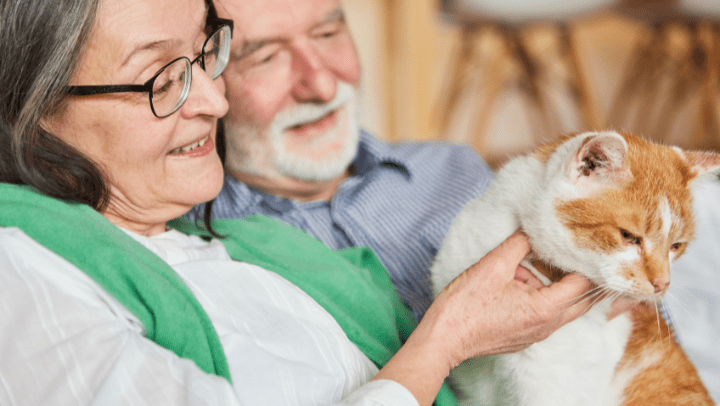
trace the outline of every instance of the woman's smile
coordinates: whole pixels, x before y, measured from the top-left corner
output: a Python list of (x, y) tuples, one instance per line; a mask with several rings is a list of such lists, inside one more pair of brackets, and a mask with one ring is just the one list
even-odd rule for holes
[(205, 155), (214, 149), (214, 144), (211, 137), (209, 136), (199, 141), (172, 150), (167, 154), (172, 155), (191, 155), (195, 156), (199, 154), (200, 155)]

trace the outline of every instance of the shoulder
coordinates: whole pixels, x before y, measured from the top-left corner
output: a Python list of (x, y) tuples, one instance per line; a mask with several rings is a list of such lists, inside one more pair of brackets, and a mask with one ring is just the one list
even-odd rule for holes
[(63, 258), (37, 242), (18, 228), (0, 228), (0, 297), (6, 298), (5, 304), (9, 306), (11, 302), (20, 307), (22, 303), (34, 303), (39, 300), (32, 292), (43, 292), (42, 301), (59, 306), (67, 304), (69, 300), (88, 306), (108, 310), (113, 314), (123, 314), (128, 319), (135, 319), (85, 273)]
[[(0, 227), (0, 263), (6, 265), (15, 264), (19, 262), (25, 263), (29, 266), (35, 262), (29, 260), (34, 259), (39, 261), (44, 259), (52, 253), (26, 235), (22, 230), (12, 227)], [(15, 267), (4, 267), (4, 269), (9, 269)]]
[(379, 158), (396, 162), (407, 166), (410, 170), (423, 168), (444, 169), (448, 171), (456, 171), (461, 168), (476, 175), (488, 176), (492, 177), (492, 171), (483, 159), (469, 146), (438, 141), (416, 142), (400, 142), (396, 143), (380, 140), (363, 131), (361, 139), (361, 144)]

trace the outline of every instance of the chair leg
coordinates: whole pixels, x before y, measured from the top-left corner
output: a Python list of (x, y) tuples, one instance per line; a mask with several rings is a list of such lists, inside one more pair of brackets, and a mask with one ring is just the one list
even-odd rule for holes
[(467, 26), (463, 28), (460, 43), (451, 66), (450, 75), (445, 89), (441, 94), (445, 95), (440, 105), (439, 112), (440, 128), (441, 134), (446, 134), (448, 130), (451, 118), (453, 117), (457, 107), (457, 104), (462, 94), (463, 89), (468, 81), (468, 72), (472, 63), (476, 40), (480, 31), (480, 27), (476, 26)]
[(657, 61), (656, 50), (662, 46), (662, 31), (660, 27), (655, 25), (649, 39), (641, 39), (631, 54), (630, 60), (626, 69), (626, 73), (618, 89), (611, 105), (611, 110), (607, 120), (610, 125), (622, 128), (627, 118), (627, 114), (633, 104), (633, 100), (640, 92), (650, 73), (649, 71), (658, 68), (652, 64)]
[(574, 37), (571, 29), (568, 24), (559, 24), (559, 31), (560, 49), (563, 56), (569, 69), (570, 77), (569, 87), (575, 104), (579, 107), (583, 127), (587, 130), (600, 129), (605, 125), (593, 101), (587, 79), (582, 69), (574, 41)]
[(488, 129), (495, 102), (503, 90), (507, 87), (506, 82), (506, 71), (509, 55), (509, 50), (507, 41), (507, 37), (503, 34), (501, 37), (501, 46), (497, 53), (488, 65), (488, 72), (485, 80), (479, 80), (477, 85), (483, 89), (477, 89), (477, 94), (482, 94), (483, 96), (477, 108), (477, 115), (474, 119), (474, 129), (471, 134), (470, 145), (483, 156), (487, 151), (487, 147), (486, 143), (487, 139)]

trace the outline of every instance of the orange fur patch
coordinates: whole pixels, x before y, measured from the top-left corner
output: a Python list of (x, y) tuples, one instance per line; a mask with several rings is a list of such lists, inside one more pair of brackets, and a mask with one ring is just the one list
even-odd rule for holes
[[(676, 242), (691, 241), (694, 231), (694, 224), (692, 208), (692, 198), (689, 183), (695, 176), (688, 162), (672, 148), (655, 144), (628, 134), (622, 134), (629, 146), (624, 166), (631, 171), (632, 176), (596, 195), (558, 204), (557, 210), (558, 216), (567, 228), (573, 231), (577, 246), (610, 254), (627, 248), (620, 230), (624, 230), (641, 239), (642, 243), (637, 246), (642, 260), (623, 271), (627, 279), (636, 279), (638, 285), (646, 281), (662, 280), (669, 282), (669, 254), (671, 245)], [(668, 237), (663, 220), (665, 201), (669, 207), (671, 223)], [(676, 254), (678, 258), (684, 250), (684, 245)]]
[(715, 404), (699, 377), (695, 368), (670, 333), (667, 324), (654, 310), (644, 305), (638, 305), (631, 313), (633, 330), (624, 355), (616, 369), (616, 376), (625, 373), (634, 376), (624, 390), (625, 401), (622, 406), (646, 406), (711, 405)]
[[(556, 209), (559, 218), (573, 234), (577, 246), (610, 254), (628, 248), (620, 229), (641, 239), (643, 243), (630, 246), (638, 250), (640, 260), (624, 269), (625, 276), (636, 284), (669, 279), (669, 254), (673, 243), (684, 243), (675, 251), (675, 259), (684, 253), (687, 242), (692, 240), (695, 230), (690, 182), (698, 173), (691, 165), (706, 157), (691, 155), (684, 157), (672, 148), (651, 143), (633, 135), (622, 134), (628, 145), (623, 169), (629, 169), (633, 175), (616, 181), (615, 185), (592, 196), (567, 202), (558, 202)], [(666, 323), (655, 311), (646, 305), (639, 305), (631, 313), (633, 329), (623, 357), (616, 369), (616, 378), (629, 381), (624, 392), (624, 406), (714, 405), (692, 364), (670, 333)], [(542, 162), (547, 162), (557, 147), (573, 136), (565, 136), (538, 149), (534, 156)], [(562, 277), (562, 271), (540, 261), (533, 261), (533, 265), (551, 280), (555, 281)], [(671, 225), (663, 224), (667, 220), (671, 220)]]
[(561, 270), (561, 269), (539, 259), (534, 259), (530, 261), (533, 266), (542, 274), (546, 277), (552, 282), (557, 282), (567, 273)]

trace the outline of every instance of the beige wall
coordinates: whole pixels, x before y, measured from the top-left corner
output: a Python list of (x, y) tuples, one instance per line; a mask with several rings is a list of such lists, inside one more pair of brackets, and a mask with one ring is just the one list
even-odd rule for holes
[[(361, 123), (380, 137), (392, 141), (437, 139), (442, 138), (461, 143), (469, 143), (485, 156), (494, 159), (526, 150), (535, 143), (559, 133), (584, 129), (564, 81), (567, 77), (567, 67), (563, 67), (551, 26), (539, 24), (527, 29), (534, 53), (549, 66), (545, 85), (549, 95), (554, 100), (561, 125), (547, 134), (542, 134), (542, 125), (529, 112), (524, 97), (512, 86), (518, 66), (503, 66), (501, 79), (486, 72), (497, 52), (488, 38), (484, 36), (485, 56), (478, 59), (474, 88), (458, 99), (461, 109), (451, 118), (449, 131), (441, 132), (438, 105), (442, 100), (454, 53), (460, 45), (460, 28), (439, 19), (435, 0), (342, 0), (358, 47), (364, 70)], [(651, 30), (642, 22), (615, 13), (605, 12), (593, 16), (574, 20), (571, 25), (582, 72), (587, 78), (587, 90), (591, 96), (600, 127), (635, 131), (652, 138), (653, 128), (636, 128), (629, 122), (612, 122), (607, 118), (638, 40), (649, 38)], [(683, 146), (698, 136), (700, 91), (695, 88), (686, 102), (674, 109), (680, 112), (674, 119), (666, 141)], [(483, 95), (498, 79), (511, 84), (496, 97), (483, 131), (478, 131), (475, 121), (481, 115)], [(670, 80), (664, 80), (655, 99), (635, 102), (633, 112), (643, 103), (656, 102), (669, 94)], [(679, 34), (669, 54), (679, 55), (687, 49), (687, 38)], [(655, 108), (652, 123), (658, 123), (662, 118)], [(474, 140), (482, 132), (482, 141)]]
[(433, 130), (433, 109), (439, 90), (457, 29), (442, 23), (436, 14), (435, 1), (417, 0), (342, 0), (352, 32), (357, 44), (363, 69), (361, 122), (379, 137), (390, 140), (427, 139), (436, 137)]

